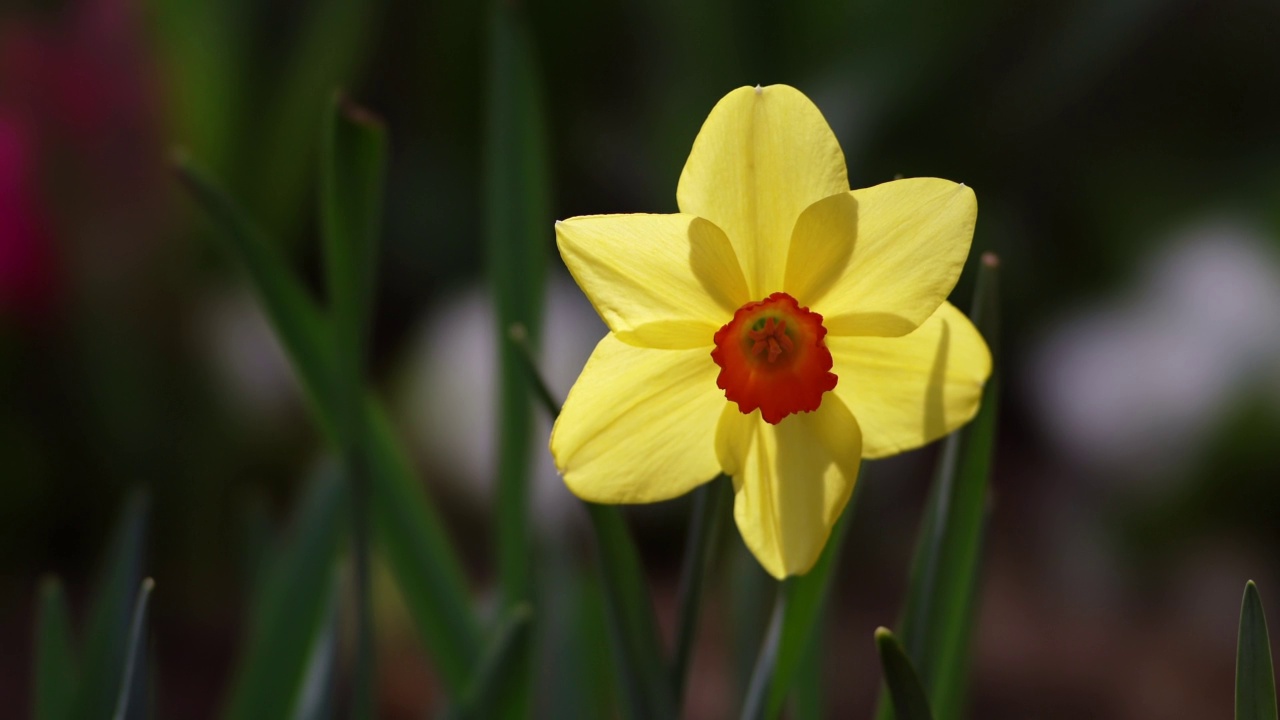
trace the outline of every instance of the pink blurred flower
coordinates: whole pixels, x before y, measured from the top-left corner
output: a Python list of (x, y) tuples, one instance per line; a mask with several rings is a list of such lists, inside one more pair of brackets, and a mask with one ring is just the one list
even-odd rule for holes
[(159, 225), (158, 201), (164, 179), (153, 66), (148, 59), (136, 0), (74, 0), (55, 15), (0, 16), (0, 314), (22, 316), (39, 315), (57, 302), (59, 276), (81, 285), (89, 275), (114, 277), (127, 287), (131, 269)]
[(37, 198), (31, 137), (17, 122), (0, 114), (0, 315), (31, 319), (40, 317), (50, 308), (55, 294), (55, 259), (51, 233)]

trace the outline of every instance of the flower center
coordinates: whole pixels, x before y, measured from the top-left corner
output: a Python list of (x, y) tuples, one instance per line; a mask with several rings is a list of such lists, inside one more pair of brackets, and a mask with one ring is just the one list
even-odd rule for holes
[(826, 331), (820, 315), (798, 305), (797, 300), (779, 291), (760, 301), (748, 303), (737, 310), (732, 320), (715, 333), (712, 357), (721, 369), (716, 383), (745, 415), (760, 408), (763, 419), (774, 425), (790, 414), (816, 410), (821, 402), (822, 395), (836, 386), (838, 377), (830, 371), (833, 365), (832, 356), (823, 341)]

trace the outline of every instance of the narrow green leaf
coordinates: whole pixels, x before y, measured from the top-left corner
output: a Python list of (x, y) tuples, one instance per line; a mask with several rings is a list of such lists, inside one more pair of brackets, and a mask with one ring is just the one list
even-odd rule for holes
[(452, 697), (461, 697), (471, 672), (480, 658), (481, 636), (478, 622), (470, 605), (462, 572), (439, 517), (430, 503), (424, 501), (424, 495), (404, 452), (396, 440), (385, 412), (378, 404), (371, 402), (366, 405), (369, 416), (365, 424), (373, 492), (373, 515), (380, 548), (395, 577), (425, 645), (431, 653), (446, 688)]
[(115, 707), (114, 720), (144, 720), (148, 715), (148, 703), (149, 699), (147, 674), (148, 664), (147, 655), (148, 637), (147, 617), (149, 602), (155, 583), (151, 578), (145, 578), (141, 584), (134, 609), (129, 635), (125, 665)]
[(537, 655), (535, 686), (539, 689), (537, 716), (549, 718), (609, 718), (618, 716), (613, 667), (609, 644), (602, 641), (609, 633), (604, 607), (604, 600), (597, 574), (583, 565), (576, 539), (565, 534), (548, 537), (536, 587), (540, 611), (533, 641)]
[(334, 716), (333, 689), (335, 685), (339, 629), (338, 601), (341, 587), (341, 575), (336, 564), (330, 577), (321, 624), (310, 644), (311, 648), (302, 682), (290, 716), (294, 720), (328, 720)]
[(675, 705), (668, 679), (668, 673), (659, 644), (659, 634), (639, 558), (621, 513), (616, 507), (585, 503), (596, 539), (597, 560), (601, 574), (612, 649), (618, 673), (618, 683), (625, 699), (624, 716), (633, 720), (675, 717)]
[(1251, 579), (1246, 585), (1241, 607), (1236, 668), (1235, 711), (1235, 720), (1277, 720), (1277, 704), (1274, 672), (1268, 631), (1264, 612), (1256, 586)]
[(312, 478), (296, 510), (287, 540), (275, 555), (273, 565), (266, 573), (257, 606), (257, 614), (249, 624), (250, 631), (237, 671), (225, 717), (234, 719), (287, 717), (302, 686), (313, 642), (324, 619), (331, 578), (342, 531), (341, 513), (346, 501), (345, 487), (341, 484), (334, 465), (326, 463)]
[[(484, 207), (487, 275), (495, 302), (498, 339), (503, 338), (511, 325), (521, 323), (535, 349), (539, 332), (545, 271), (553, 230), (545, 128), (538, 63), (526, 20), (519, 4), (497, 0), (490, 7), (486, 124), (484, 138)], [(500, 367), (499, 446), (496, 519), (499, 585), (503, 604), (517, 604), (531, 600), (531, 544), (528, 508), (530, 458), (534, 447), (532, 417), (528, 385), (513, 347), (500, 341)]]
[(272, 91), (254, 116), (255, 132), (247, 138), (253, 149), (247, 180), (253, 184), (252, 207), (261, 209), (261, 220), (287, 241), (297, 237), (299, 228), (305, 224), (306, 197), (315, 168), (314, 135), (309, 132), (298, 132), (300, 128), (311, 129), (336, 86), (354, 86), (370, 54), (364, 51), (373, 39), (383, 4), (356, 0), (315, 0), (297, 7), (293, 16), (299, 20), (295, 43), (277, 49), (273, 56), (286, 59), (265, 85)]
[(197, 202), (206, 210), (216, 227), (215, 237), (230, 255), (243, 265), (260, 300), (300, 379), (305, 392), (316, 410), (314, 414), (325, 433), (333, 438), (333, 398), (325, 396), (332, 379), (332, 342), (325, 321), (308, 292), (303, 287), (278, 249), (258, 227), (254, 225), (213, 181), (183, 153), (178, 152), (173, 161), (179, 177)]
[(777, 594), (769, 625), (762, 643), (747, 691), (741, 716), (742, 720), (761, 720), (766, 717), (770, 688), (774, 681), (778, 657), (789, 598), (787, 582), (777, 583)]
[(733, 687), (738, 695), (745, 697), (750, 683), (760, 645), (767, 631), (776, 593), (772, 592), (777, 580), (767, 573), (744, 543), (731, 523), (724, 530), (726, 536), (722, 540), (729, 551), (726, 594), (725, 598), (730, 640)]
[(338, 413), (340, 435), (347, 438), (343, 445), (353, 445), (359, 434), (354, 427), (360, 418), (369, 317), (373, 301), (376, 262), (387, 152), (386, 134), (381, 121), (336, 93), (326, 118), (321, 147), (321, 209), (327, 285), (332, 316), (339, 404)]
[(529, 604), (515, 605), (505, 612), (460, 704), (451, 717), (460, 720), (481, 720), (488, 718), (521, 717), (516, 713), (523, 712), (518, 694), (511, 691), (513, 686), (525, 682), (517, 673), (522, 667), (528, 654), (532, 635), (533, 609)]
[[(962, 715), (967, 680), (968, 652), (987, 513), (989, 479), (995, 439), (999, 386), (997, 374), (988, 381), (978, 414), (967, 426), (945, 438), (922, 523), (901, 625), (903, 645), (912, 660), (939, 720), (958, 720)], [(999, 341), (996, 285), (998, 261), (990, 252), (982, 257), (970, 316), (995, 353)], [(882, 699), (878, 719), (893, 719), (893, 708)]]
[(553, 395), (538, 370), (533, 350), (530, 346), (528, 332), (524, 325), (520, 323), (515, 323), (508, 327), (507, 336), (515, 351), (526, 380), (535, 397), (552, 419), (558, 418), (561, 410), (560, 403)]
[(671, 685), (677, 708), (681, 705), (695, 641), (704, 588), (718, 542), (720, 527), (731, 506), (732, 482), (727, 476), (722, 475), (696, 489), (693, 494), (693, 506), (680, 587), (676, 642), (671, 671)]
[(893, 705), (898, 717), (904, 720), (932, 720), (932, 713), (923, 687), (902, 646), (888, 629), (881, 627), (874, 634), (886, 682)]
[[(659, 644), (658, 627), (647, 591), (639, 556), (619, 508), (584, 502), (594, 532), (597, 564), (600, 571), (605, 611), (618, 683), (624, 697), (624, 717), (637, 720), (654, 717), (672, 717), (676, 715), (676, 701), (672, 690), (670, 670), (666, 667)], [(511, 325), (508, 337), (518, 369), (525, 375), (530, 387), (553, 420), (559, 415), (560, 407), (549, 391), (536, 366), (522, 325)]]
[[(362, 427), (372, 488), (372, 508), (375, 530), (396, 581), (405, 595), (423, 641), (435, 661), (448, 692), (456, 697), (463, 692), (468, 673), (480, 655), (480, 634), (457, 557), (430, 500), (420, 486), (380, 404), (366, 400)], [(178, 172), (196, 199), (210, 213), (229, 252), (249, 268), (249, 275), (311, 401), (319, 427), (336, 447), (339, 443), (335, 430), (336, 398), (324, 390), (329, 386), (332, 339), (320, 313), (279, 254), (247, 220), (222, 191), (184, 158), (177, 159)]]
[(276, 551), (274, 541), (277, 531), (267, 509), (266, 499), (259, 488), (254, 488), (241, 505), (239, 540), (237, 551), (241, 585), (245, 588), (244, 597), (251, 617), (255, 612), (267, 572), (273, 565), (272, 553)]
[[(157, 45), (157, 57), (166, 58), (154, 68), (163, 77), (167, 125), (187, 141), (196, 153), (216, 164), (214, 169), (225, 176), (235, 175), (233, 166), (248, 153), (239, 152), (244, 133), (238, 128), (243, 107), (251, 99), (245, 89), (252, 58), (253, 34), (244, 30), (252, 22), (246, 9), (257, 5), (251, 0), (226, 0), (214, 3), (194, 3), (187, 0), (159, 0), (148, 4), (149, 34)], [(191, 42), (192, 37), (200, 37), (203, 42)]]
[[(790, 693), (790, 717), (794, 720), (820, 720), (828, 716), (825, 707), (823, 691), (824, 666), (823, 659), (823, 644), (819, 633), (813, 633), (808, 647), (803, 653), (793, 680)], [(822, 625), (821, 617), (817, 624)]]
[[(493, 295), (499, 351), (498, 465), (495, 519), (499, 602), (506, 608), (533, 601), (533, 544), (529, 518), (530, 460), (536, 447), (531, 402), (524, 372), (512, 346), (502, 340), (511, 325), (518, 323), (526, 330), (528, 342), (536, 348), (541, 324), (542, 299), (553, 221), (549, 189), (551, 185), (539, 67), (530, 29), (521, 4), (504, 0), (492, 0), (489, 10), (485, 120), (483, 139), (483, 212), (487, 278)], [(521, 680), (508, 686), (513, 717), (528, 716), (532, 688), (532, 660), (525, 643), (522, 657), (510, 663), (510, 673)]]
[(785, 591), (788, 597), (777, 662), (769, 691), (766, 718), (778, 717), (786, 701), (788, 692), (806, 653), (818, 652), (813, 646), (819, 643), (818, 630), (842, 549), (844, 537), (864, 486), (861, 471), (853, 493), (817, 562), (807, 575), (787, 580)]
[(362, 405), (368, 324), (372, 302), (386, 160), (386, 135), (381, 123), (369, 113), (336, 94), (325, 120), (322, 140), (320, 209), (331, 317), (335, 374), (332, 391), (336, 402), (336, 423), (346, 477), (351, 487), (352, 539), (356, 589), (356, 665), (353, 686), (353, 715), (358, 718), (373, 717), (373, 622), (369, 566), (369, 500), (367, 450), (360, 442), (365, 436), (360, 427), (365, 418)]
[(108, 709), (115, 706), (124, 669), (135, 594), (141, 580), (149, 514), (149, 498), (143, 491), (135, 491), (127, 501), (117, 525), (96, 588), (96, 593), (87, 629), (81, 671), (81, 678), (72, 717), (87, 720), (99, 720)]
[(34, 701), (35, 709), (33, 717), (37, 720), (64, 720), (69, 715), (77, 684), (77, 672), (68, 605), (61, 582), (56, 577), (50, 576), (42, 580), (39, 591), (39, 616), (35, 642), (36, 656)]

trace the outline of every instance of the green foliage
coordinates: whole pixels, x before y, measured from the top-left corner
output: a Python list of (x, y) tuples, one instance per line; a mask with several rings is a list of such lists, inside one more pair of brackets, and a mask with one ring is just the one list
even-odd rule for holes
[[(310, 131), (334, 86), (352, 84), (362, 72), (377, 28), (382, 5), (351, 0), (322, 0), (299, 7), (294, 32), (278, 32), (277, 7), (248, 0), (228, 0), (212, 3), (193, 3), (180, 0), (158, 0), (153, 3), (157, 40), (168, 62), (162, 65), (172, 117), (197, 154), (207, 159), (266, 226), (292, 244), (304, 224), (307, 192), (316, 157)], [(274, 30), (264, 44), (263, 28), (269, 25)]]
[(39, 614), (35, 637), (34, 702), (33, 717), (37, 720), (97, 719), (103, 717), (103, 708), (114, 708), (114, 720), (133, 720), (147, 717), (149, 700), (147, 648), (147, 609), (154, 582), (149, 578), (139, 582), (133, 580), (141, 574), (149, 519), (149, 499), (138, 490), (127, 500), (103, 561), (86, 637), (83, 666), (78, 673), (68, 605), (61, 583), (55, 576), (44, 579), (39, 592)]
[(845, 535), (863, 486), (863, 482), (856, 482), (854, 493), (833, 530), (827, 544), (814, 567), (807, 575), (787, 580), (784, 591), (787, 595), (786, 611), (784, 616), (777, 663), (769, 689), (766, 717), (777, 717), (781, 711), (797, 672), (808, 653), (816, 652), (816, 646), (820, 644), (819, 630)]
[(523, 700), (516, 690), (526, 682), (523, 673), (524, 658), (528, 657), (534, 609), (528, 605), (517, 605), (506, 612), (498, 624), (494, 635), (457, 708), (450, 716), (454, 720), (518, 717), (526, 711), (521, 707)]
[(1268, 631), (1264, 612), (1256, 586), (1251, 579), (1246, 585), (1241, 606), (1238, 640), (1235, 689), (1235, 720), (1277, 720), (1277, 705), (1274, 672)]
[(480, 627), (469, 601), (461, 569), (437, 513), (423, 498), (421, 487), (382, 407), (373, 401), (366, 403), (369, 458), (372, 484), (374, 529), (379, 550), (391, 569), (425, 646), (431, 654), (443, 682), (452, 696), (460, 696), (480, 658), (481, 640)]
[[(978, 414), (971, 423), (945, 439), (922, 523), (901, 625), (903, 642), (940, 720), (956, 720), (962, 715), (968, 660), (968, 650), (987, 513), (989, 475), (994, 445), (999, 389), (999, 378), (993, 374), (987, 385)], [(990, 254), (982, 260), (971, 317), (994, 352), (998, 344), (995, 280), (998, 263)], [(893, 708), (881, 701), (879, 719), (893, 718)]]
[(61, 582), (55, 577), (48, 577), (42, 581), (39, 591), (39, 611), (35, 642), (36, 661), (34, 691), (34, 720), (63, 720), (69, 716), (78, 680), (69, 611)]
[(147, 622), (149, 602), (155, 583), (151, 578), (146, 578), (142, 583), (138, 593), (131, 623), (123, 674), (115, 707), (114, 720), (145, 720), (148, 716), (149, 690), (148, 674), (147, 639), (149, 635)]
[(340, 573), (334, 572), (328, 586), (325, 609), (307, 661), (302, 684), (294, 701), (291, 719), (296, 720), (328, 720), (334, 717), (335, 700), (333, 691), (337, 669), (340, 619), (339, 606), (342, 585)]
[(334, 436), (331, 384), (334, 376), (329, 328), (323, 315), (291, 269), (279, 249), (240, 209), (210, 177), (181, 150), (173, 159), (178, 175), (191, 195), (208, 214), (215, 228), (213, 235), (227, 253), (242, 265), (277, 335), (287, 352), (314, 410), (313, 414), (327, 435)]
[(527, 602), (531, 595), (531, 543), (528, 514), (529, 461), (534, 447), (531, 403), (527, 383), (517, 349), (502, 340), (511, 326), (522, 325), (529, 343), (536, 349), (541, 313), (544, 278), (553, 225), (549, 191), (551, 183), (547, 157), (546, 134), (537, 59), (523, 12), (516, 4), (500, 1), (491, 4), (489, 29), (487, 105), (483, 152), (483, 194), (486, 271), (496, 310), (499, 363), (498, 489), (496, 519), (499, 583), (504, 605)]
[(768, 697), (773, 680), (777, 675), (776, 671), (781, 638), (786, 620), (788, 602), (787, 583), (777, 584), (777, 592), (771, 618), (757, 657), (747, 689), (741, 714), (742, 720), (759, 720), (766, 717)]
[(289, 538), (273, 555), (272, 566), (266, 570), (249, 629), (245, 650), (239, 663), (225, 717), (239, 720), (288, 717), (302, 688), (312, 651), (323, 634), (342, 529), (341, 513), (348, 499), (345, 488), (332, 465), (326, 465), (314, 475), (292, 521)]
[[(427, 649), (431, 653), (446, 688), (455, 696), (463, 691), (468, 676), (479, 657), (480, 634), (458, 561), (438, 516), (421, 489), (379, 403), (366, 398), (361, 426), (371, 477), (374, 530)], [(213, 182), (184, 156), (177, 157), (177, 170), (195, 199), (208, 211), (216, 226), (215, 238), (243, 265), (310, 398), (317, 423), (336, 446), (337, 398), (332, 386), (332, 330), (279, 253)]]
[[(623, 716), (633, 720), (674, 716), (678, 704), (672, 679), (680, 666), (679, 648), (675, 663), (669, 668), (664, 661), (658, 638), (658, 627), (648, 593), (639, 554), (627, 528), (625, 519), (617, 507), (584, 502), (594, 535), (597, 566), (601, 575), (603, 602), (610, 640), (609, 644), (624, 699)], [(511, 333), (509, 338), (519, 370), (528, 379), (529, 388), (553, 418), (558, 417), (560, 409), (537, 370), (523, 331), (519, 329)], [(688, 595), (701, 591), (692, 588), (685, 591), (684, 613), (690, 613), (697, 601)], [(677, 639), (678, 646), (692, 641), (692, 630)]]
[(704, 591), (719, 542), (721, 527), (731, 508), (732, 482), (727, 476), (721, 475), (696, 489), (693, 494), (693, 506), (680, 585), (679, 610), (675, 648), (671, 664), (671, 686), (677, 708), (682, 702), (697, 631)]
[(921, 682), (902, 646), (889, 629), (881, 627), (875, 633), (875, 639), (889, 693), (897, 716), (903, 720), (934, 720)]
[(141, 583), (150, 504), (147, 495), (139, 491), (133, 493), (126, 503), (111, 540), (96, 588), (96, 594), (87, 628), (83, 650), (80, 681), (71, 717), (80, 720), (96, 720), (102, 717), (103, 709), (116, 707), (128, 655), (129, 636), (136, 592)]
[(345, 101), (339, 93), (326, 116), (321, 141), (320, 208), (328, 292), (331, 309), (335, 377), (333, 381), (338, 435), (345, 472), (351, 491), (352, 541), (356, 580), (356, 664), (353, 703), (356, 717), (373, 717), (373, 626), (369, 565), (369, 500), (367, 448), (364, 444), (362, 397), (365, 385), (365, 360), (370, 310), (373, 303), (375, 271), (387, 151), (386, 135), (381, 122), (359, 107)]
[(623, 715), (631, 720), (675, 716), (675, 703), (660, 646), (658, 629), (649, 597), (640, 559), (619, 508), (591, 503), (586, 503), (596, 540), (597, 563), (602, 577), (611, 648), (618, 671), (618, 680), (624, 698)]
[(387, 149), (386, 133), (380, 120), (337, 94), (325, 119), (321, 143), (320, 206), (326, 276), (332, 319), (332, 333), (336, 366), (335, 385), (337, 389), (341, 436), (344, 445), (353, 446), (359, 434), (355, 426), (359, 421), (369, 317), (372, 309)]

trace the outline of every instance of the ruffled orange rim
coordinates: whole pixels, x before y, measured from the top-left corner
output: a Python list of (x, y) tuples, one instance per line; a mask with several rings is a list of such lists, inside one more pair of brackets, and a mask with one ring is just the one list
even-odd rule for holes
[(838, 378), (831, 370), (834, 361), (824, 342), (826, 332), (821, 315), (801, 306), (787, 293), (777, 292), (762, 300), (745, 304), (736, 311), (733, 319), (715, 333), (712, 357), (721, 369), (716, 384), (724, 391), (727, 399), (736, 403), (742, 413), (749, 414), (759, 408), (765, 422), (776, 424), (792, 413), (814, 411), (820, 406), (822, 395), (836, 386)]

